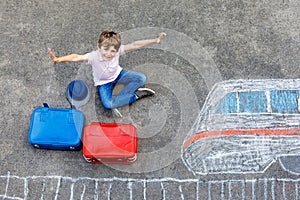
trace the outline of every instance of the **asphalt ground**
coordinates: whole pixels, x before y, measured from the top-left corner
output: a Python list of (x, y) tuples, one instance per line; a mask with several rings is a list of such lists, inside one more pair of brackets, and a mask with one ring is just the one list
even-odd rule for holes
[[(215, 0), (205, 1), (200, 0), (190, 1), (69, 1), (65, 0), (55, 1), (12, 0), (0, 2), (1, 46), (0, 77), (1, 89), (0, 148), (0, 198), (5, 199), (244, 199), (299, 199), (299, 176), (282, 170), (277, 161), (265, 173), (239, 174), (224, 174), (195, 176), (186, 168), (181, 159), (181, 146), (214, 83), (231, 79), (288, 79), (299, 78), (300, 4), (297, 0), (270, 0), (252, 1), (248, 0), (222, 1)], [(133, 123), (137, 128), (139, 138), (138, 161), (132, 165), (93, 165), (86, 163), (82, 157), (82, 152), (47, 151), (32, 148), (28, 142), (27, 137), (32, 110), (46, 102), (53, 107), (70, 107), (64, 94), (68, 83), (77, 78), (86, 81), (91, 90), (91, 97), (89, 103), (79, 108), (85, 115), (87, 124), (94, 121), (107, 122)], [(74, 53), (82, 54), (94, 50), (100, 33), (107, 29), (112, 29), (121, 33), (123, 44), (139, 39), (157, 37), (162, 30), (168, 35), (160, 44), (128, 53), (121, 57), (120, 63), (124, 68), (144, 72), (148, 78), (146, 86), (156, 90), (156, 95), (120, 109), (124, 118), (118, 118), (102, 107), (98, 93), (92, 82), (91, 67), (81, 63), (67, 63), (54, 65), (46, 51), (49, 46), (59, 56)]]

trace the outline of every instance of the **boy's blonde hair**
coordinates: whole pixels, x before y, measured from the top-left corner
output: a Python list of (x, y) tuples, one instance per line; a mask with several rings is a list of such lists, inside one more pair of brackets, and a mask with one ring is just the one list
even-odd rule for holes
[(100, 48), (102, 46), (107, 47), (112, 46), (118, 51), (121, 45), (121, 38), (120, 34), (111, 30), (106, 30), (101, 33), (98, 42), (98, 47)]

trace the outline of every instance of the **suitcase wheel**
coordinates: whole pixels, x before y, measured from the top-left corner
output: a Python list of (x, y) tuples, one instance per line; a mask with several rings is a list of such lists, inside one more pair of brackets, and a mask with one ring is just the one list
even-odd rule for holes
[(70, 150), (75, 150), (75, 147), (72, 147), (71, 145)]
[(37, 148), (38, 150), (39, 146), (38, 144), (34, 144), (34, 146), (33, 144), (34, 148)]
[(90, 158), (88, 158), (83, 155), (84, 159), (89, 163), (94, 162), (92, 161), (96, 161), (94, 159)]
[(127, 161), (130, 162), (135, 162), (137, 159), (137, 153), (135, 156), (131, 158), (127, 158)]

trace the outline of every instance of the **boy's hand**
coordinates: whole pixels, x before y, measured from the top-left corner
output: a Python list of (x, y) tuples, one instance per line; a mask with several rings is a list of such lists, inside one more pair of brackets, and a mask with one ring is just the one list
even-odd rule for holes
[(160, 42), (167, 34), (163, 32), (162, 33), (161, 32), (159, 36), (156, 40), (156, 42), (159, 43), (160, 43)]
[(53, 59), (54, 63), (58, 63), (58, 59), (53, 52), (51, 48), (48, 48), (48, 52), (49, 52), (51, 58)]

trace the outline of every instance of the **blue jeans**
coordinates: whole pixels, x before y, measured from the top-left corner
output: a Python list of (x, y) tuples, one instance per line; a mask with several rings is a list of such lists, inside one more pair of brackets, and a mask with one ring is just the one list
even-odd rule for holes
[[(141, 73), (128, 70), (122, 70), (118, 77), (113, 81), (102, 85), (97, 86), (103, 106), (107, 109), (111, 109), (119, 107), (130, 104), (136, 101), (136, 98), (135, 91), (143, 85), (144, 85), (146, 81), (146, 77), (145, 75)], [(118, 95), (114, 97), (112, 93), (113, 93), (113, 90), (114, 86), (118, 83), (125, 84), (124, 88)]]

